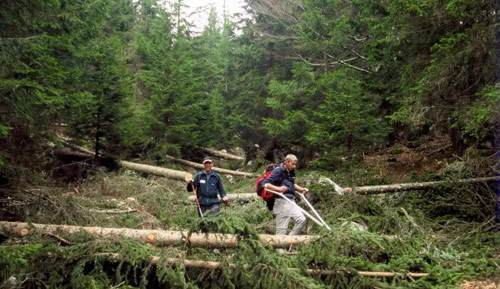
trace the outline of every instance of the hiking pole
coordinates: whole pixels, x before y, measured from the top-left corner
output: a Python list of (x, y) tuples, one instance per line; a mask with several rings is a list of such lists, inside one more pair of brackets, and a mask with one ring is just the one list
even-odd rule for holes
[(322, 227), (324, 227), (324, 224), (319, 221), (314, 217), (302, 208), (299, 206), (297, 204), (286, 197), (281, 193), (267, 189), (264, 189), (267, 191), (279, 196), (284, 199), (288, 202), (300, 209), (302, 213), (303, 213), (313, 221), (317, 224)]
[(318, 219), (322, 222), (329, 231), (332, 231), (328, 224), (326, 224), (326, 223), (323, 219), (318, 213), (312, 205), (305, 196), (301, 193), (298, 194), (301, 196), (301, 197), (306, 203), (314, 213)]
[(199, 201), (197, 195), (197, 191), (195, 187), (194, 186), (193, 182), (191, 182), (191, 186), (193, 190), (195, 197), (197, 208), (201, 218), (203, 219), (203, 215)]
[(192, 175), (188, 173), (185, 176), (185, 181), (189, 183), (190, 183), (192, 189), (195, 197), (196, 205), (200, 216), (203, 220), (203, 215), (199, 201), (197, 195), (197, 191), (195, 187), (192, 179)]

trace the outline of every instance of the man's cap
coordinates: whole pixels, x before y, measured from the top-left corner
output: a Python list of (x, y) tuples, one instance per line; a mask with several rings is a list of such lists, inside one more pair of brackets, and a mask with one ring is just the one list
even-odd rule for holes
[(203, 160), (202, 164), (203, 162), (203, 164), (207, 162), (213, 162), (212, 158), (208, 157), (204, 157)]

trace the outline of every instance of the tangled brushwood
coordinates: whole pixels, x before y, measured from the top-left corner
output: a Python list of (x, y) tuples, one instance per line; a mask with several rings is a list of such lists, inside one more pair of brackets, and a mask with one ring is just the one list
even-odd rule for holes
[[(3, 216), (3, 220), (28, 222), (142, 229), (186, 230), (186, 240), (193, 233), (213, 232), (236, 235), (238, 240), (237, 248), (199, 248), (185, 241), (175, 246), (163, 247), (117, 236), (112, 238), (96, 238), (84, 232), (71, 233), (60, 231), (50, 234), (36, 230), (24, 236), (3, 232), (0, 246), (1, 288), (449, 288), (457, 285), (462, 280), (493, 278), (500, 274), (500, 252), (496, 203), (496, 184), (446, 186), (418, 192), (407, 192), (369, 196), (350, 194), (338, 195), (330, 193), (331, 187), (318, 184), (311, 184), (310, 201), (333, 229), (331, 233), (309, 221), (304, 233), (318, 237), (282, 252), (259, 241), (259, 234), (274, 234), (274, 218), (261, 200), (243, 200), (222, 208), (219, 217), (198, 219), (194, 205), (187, 198), (184, 186), (178, 182), (155, 177), (144, 177), (128, 172), (96, 172), (93, 176), (69, 188), (53, 184), (4, 194), (1, 201), (11, 200), (10, 205), (14, 208), (16, 204), (24, 208)], [(241, 191), (252, 186), (252, 179), (239, 179), (228, 185), (228, 191)]]

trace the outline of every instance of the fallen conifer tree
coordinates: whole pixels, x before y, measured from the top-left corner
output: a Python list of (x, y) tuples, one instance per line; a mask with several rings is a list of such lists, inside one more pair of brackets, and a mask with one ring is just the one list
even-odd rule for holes
[[(223, 169), (224, 168), (213, 167), (212, 170), (222, 174), (229, 174), (239, 176), (251, 177), (254, 176), (252, 173), (243, 172), (231, 170)], [(165, 155), (166, 159), (195, 168), (204, 169), (204, 166), (201, 164), (181, 159), (173, 157), (174, 156)]]
[[(144, 173), (156, 175), (166, 177), (172, 179), (184, 181), (191, 179), (191, 174), (187, 172), (170, 169), (154, 166), (118, 160), (117, 162), (119, 166), (136, 171)], [(65, 150), (54, 150), (53, 153), (56, 157), (61, 158), (71, 158), (77, 161), (81, 161), (94, 158), (94, 154), (87, 153), (82, 151), (78, 152)]]
[(168, 178), (183, 181), (190, 180), (191, 174), (187, 172), (170, 169), (154, 166), (141, 164), (125, 161), (119, 161), (119, 164), (123, 167), (137, 171), (150, 174), (167, 177)]
[[(176, 245), (182, 245), (188, 243), (194, 247), (225, 248), (234, 248), (238, 246), (238, 237), (232, 234), (204, 233), (190, 233), (187, 231), (146, 230), (122, 228), (88, 227), (80, 226), (45, 224), (17, 222), (10, 222), (0, 221), (0, 230), (6, 232), (17, 234), (21, 236), (26, 236), (35, 232), (48, 233), (64, 232), (71, 234), (81, 232), (85, 232), (96, 238), (112, 239), (115, 238), (127, 238), (143, 242), (159, 245), (171, 246)], [(287, 248), (291, 246), (295, 246), (318, 238), (320, 236), (298, 235), (300, 236), (276, 235), (270, 235), (262, 234), (257, 237), (263, 243), (275, 247)]]
[[(337, 270), (313, 269), (303, 269), (307, 274), (314, 275), (333, 275), (340, 274), (359, 275), (365, 277), (375, 277), (392, 278), (397, 277), (420, 278), (428, 276), (428, 273), (399, 273), (391, 272), (357, 271), (354, 272)], [(236, 269), (237, 265), (233, 263), (226, 264), (221, 262), (200, 260), (195, 260), (176, 258), (166, 258), (165, 262), (172, 265), (181, 264), (186, 267), (195, 268), (214, 270), (212, 269), (222, 269), (227, 266), (229, 268)], [(119, 253), (102, 253), (97, 256), (103, 256), (110, 259), (117, 260), (123, 260)], [(160, 262), (161, 258), (158, 256), (151, 256), (148, 260), (149, 263), (156, 264)], [(249, 269), (251, 265), (242, 265), (243, 269)], [(288, 268), (288, 270), (302, 270), (298, 268)]]
[(238, 156), (224, 152), (219, 151), (207, 148), (199, 148), (199, 149), (208, 154), (225, 159), (230, 160), (235, 160), (242, 161), (245, 159), (242, 157)]
[[(496, 182), (500, 180), (500, 177), (483, 177), (479, 178), (475, 178), (455, 180), (427, 182), (411, 183), (398, 184), (374, 186), (366, 186), (350, 188), (350, 187), (341, 188), (340, 194), (349, 193), (364, 195), (381, 194), (401, 191), (424, 190), (444, 185), (459, 184), (470, 184), (479, 183)], [(227, 196), (229, 201), (254, 199), (259, 198), (256, 193), (241, 193), (239, 194), (228, 194)], [(194, 196), (189, 196), (187, 200), (194, 201)]]

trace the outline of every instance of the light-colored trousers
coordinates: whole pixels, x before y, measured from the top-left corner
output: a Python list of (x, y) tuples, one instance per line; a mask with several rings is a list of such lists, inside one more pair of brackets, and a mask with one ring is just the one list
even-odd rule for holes
[(298, 207), (292, 204), (281, 198), (277, 198), (274, 205), (273, 212), (276, 216), (276, 235), (286, 235), (288, 230), (288, 226), (291, 218), (295, 223), (293, 228), (288, 235), (299, 235), (306, 223), (306, 219), (304, 215)]

